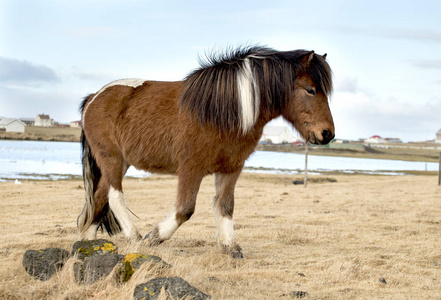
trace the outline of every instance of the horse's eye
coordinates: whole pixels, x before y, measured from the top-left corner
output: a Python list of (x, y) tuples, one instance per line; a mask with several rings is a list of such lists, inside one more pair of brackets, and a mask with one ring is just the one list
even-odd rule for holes
[(305, 89), (308, 94), (311, 95), (315, 96), (316, 94), (315, 90), (312, 88), (307, 88)]

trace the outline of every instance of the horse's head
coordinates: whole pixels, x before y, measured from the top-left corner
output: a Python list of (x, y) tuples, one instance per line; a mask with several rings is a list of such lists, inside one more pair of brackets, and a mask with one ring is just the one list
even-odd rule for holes
[(333, 120), (328, 103), (328, 95), (332, 90), (331, 72), (329, 66), (325, 60), (326, 56), (318, 56), (312, 51), (306, 53), (301, 59), (301, 68), (297, 72), (292, 93), (285, 106), (282, 110), (282, 116), (287, 120), (293, 124), (296, 129), (305, 139), (311, 143), (321, 145), (327, 144), (335, 137), (335, 132)]

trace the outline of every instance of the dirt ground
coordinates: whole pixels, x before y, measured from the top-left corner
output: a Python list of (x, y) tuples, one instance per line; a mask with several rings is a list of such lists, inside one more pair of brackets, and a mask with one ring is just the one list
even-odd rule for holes
[[(138, 270), (128, 284), (119, 285), (109, 278), (87, 286), (80, 286), (75, 283), (72, 270), (73, 259), (69, 260), (63, 270), (46, 282), (41, 282), (30, 277), (21, 265), (25, 250), (58, 247), (70, 251), (77, 238), (76, 219), (83, 205), (83, 183), (79, 181), (26, 181), (19, 185), (9, 182), (0, 184), (0, 299), (131, 299), (135, 286), (157, 276), (179, 276), (215, 299), (292, 299), (291, 292), (297, 291), (308, 292), (307, 299), (441, 299), (441, 188), (437, 184), (437, 176), (387, 176), (341, 175), (332, 176), (337, 182), (311, 183), (305, 188), (291, 183), (295, 176), (243, 173), (236, 187), (235, 231), (236, 239), (244, 249), (246, 259), (236, 260), (222, 254), (215, 241), (215, 221), (210, 207), (214, 192), (213, 177), (204, 178), (199, 195), (196, 211), (192, 218), (177, 231), (171, 240), (151, 249), (144, 242), (128, 243), (122, 235), (110, 238), (119, 246), (119, 253), (140, 252), (159, 256), (174, 267), (168, 270), (158, 271)], [(140, 219), (135, 219), (143, 234), (149, 232), (154, 224), (164, 219), (169, 212), (176, 193), (177, 178), (170, 176), (153, 176), (142, 180), (132, 179), (125, 180), (124, 187), (127, 205)], [(100, 233), (98, 238), (109, 238)]]

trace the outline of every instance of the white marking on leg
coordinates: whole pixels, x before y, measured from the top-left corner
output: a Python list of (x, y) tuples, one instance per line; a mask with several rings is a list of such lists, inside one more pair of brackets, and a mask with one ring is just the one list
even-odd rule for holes
[(221, 216), (219, 210), (215, 205), (214, 210), (214, 214), (216, 219), (218, 232), (217, 235), (218, 242), (222, 245), (228, 246), (232, 246), (235, 244), (234, 235), (233, 220), (229, 218)]
[(238, 73), (237, 77), (239, 97), (239, 101), (241, 108), (241, 125), (243, 133), (247, 133), (254, 125), (258, 117), (259, 113), (260, 97), (259, 93), (259, 89), (254, 73), (251, 67), (250, 61), (247, 57), (243, 63), (242, 68)]
[(81, 240), (96, 240), (97, 234), (98, 224), (91, 224), (91, 225), (82, 235)]
[(82, 125), (84, 129), (85, 119), (85, 115), (87, 110), (90, 105), (97, 97), (99, 95), (108, 88), (112, 86), (119, 85), (127, 86), (135, 88), (143, 84), (146, 80), (142, 79), (120, 79), (122, 80), (117, 80), (110, 83), (101, 88), (95, 95), (86, 105), (83, 111), (82, 120), (83, 124)]
[(109, 201), (109, 205), (116, 218), (120, 224), (126, 236), (132, 238), (139, 238), (140, 236), (139, 230), (130, 215), (125, 203), (124, 196), (122, 192), (117, 190), (110, 186), (108, 197)]
[(176, 222), (176, 217), (175, 210), (173, 210), (169, 215), (166, 220), (158, 224), (159, 237), (161, 240), (165, 240), (170, 239), (173, 234), (179, 227), (179, 225), (177, 221)]

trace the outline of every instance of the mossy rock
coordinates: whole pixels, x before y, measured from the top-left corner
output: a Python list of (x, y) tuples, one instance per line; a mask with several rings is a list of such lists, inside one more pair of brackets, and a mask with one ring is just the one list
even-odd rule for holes
[(170, 265), (157, 256), (137, 253), (130, 253), (125, 256), (122, 261), (122, 265), (119, 270), (120, 278), (122, 282), (126, 282), (131, 278), (133, 274), (142, 264), (146, 263), (150, 263), (151, 267), (164, 268), (168, 268), (172, 266)]
[(118, 254), (110, 253), (105, 253), (101, 255), (93, 255), (85, 258), (83, 262), (78, 262), (74, 264), (74, 273), (76, 281), (80, 284), (91, 284), (103, 278), (107, 277), (118, 263), (120, 263), (124, 256)]
[(112, 254), (118, 254), (118, 248), (115, 244), (110, 241), (103, 239), (97, 239), (99, 240), (82, 241), (78, 241), (74, 243), (72, 251), (72, 255), (78, 254), (76, 255), (80, 260), (84, 260), (87, 256), (88, 257), (96, 255), (101, 255), (109, 253)]
[(143, 284), (138, 285), (135, 289), (134, 294), (134, 300), (156, 300), (159, 296), (163, 288), (168, 295), (170, 295), (174, 299), (183, 299), (204, 300), (209, 299), (212, 297), (204, 293), (192, 286), (187, 282), (183, 279), (179, 277), (171, 277), (167, 278), (159, 278), (153, 279)]
[(69, 257), (69, 252), (63, 249), (55, 248), (47, 248), (49, 249), (33, 250), (27, 250), (24, 255), (23, 260), (23, 265), (26, 271), (33, 277), (42, 281), (48, 280), (50, 278), (59, 270), (62, 268), (65, 262)]

